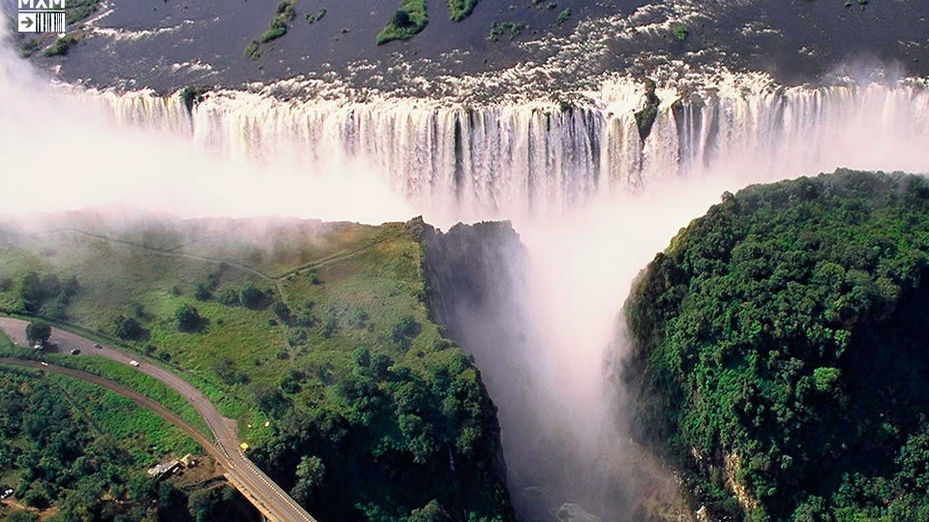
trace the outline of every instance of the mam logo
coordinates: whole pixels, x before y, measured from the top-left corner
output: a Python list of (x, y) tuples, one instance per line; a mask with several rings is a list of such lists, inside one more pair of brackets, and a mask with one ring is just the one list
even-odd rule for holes
[(66, 28), (65, 4), (66, 0), (17, 0), (18, 8), (17, 18), (18, 22), (18, 31), (25, 33), (42, 33), (51, 32), (63, 34)]
[(18, 0), (18, 10), (61, 10), (65, 9), (65, 0)]

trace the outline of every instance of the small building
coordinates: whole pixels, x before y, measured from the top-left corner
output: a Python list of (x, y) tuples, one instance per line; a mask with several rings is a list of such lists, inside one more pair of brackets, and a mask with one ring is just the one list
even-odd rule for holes
[(147, 470), (147, 474), (160, 480), (170, 475), (182, 467), (181, 463), (178, 459), (173, 459), (159, 464)]

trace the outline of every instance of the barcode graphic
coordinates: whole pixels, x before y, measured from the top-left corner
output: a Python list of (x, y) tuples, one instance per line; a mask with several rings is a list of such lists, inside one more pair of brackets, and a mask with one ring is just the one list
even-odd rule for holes
[(43, 33), (43, 32), (64, 33), (66, 29), (66, 18), (64, 12), (39, 12), (35, 14), (36, 32)]

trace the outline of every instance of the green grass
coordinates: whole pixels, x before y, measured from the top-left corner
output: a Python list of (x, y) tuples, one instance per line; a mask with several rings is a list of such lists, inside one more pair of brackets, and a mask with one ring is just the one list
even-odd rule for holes
[(66, 376), (49, 372), (46, 378), (57, 385), (74, 410), (78, 412), (97, 433), (106, 433), (123, 442), (127, 449), (133, 456), (136, 466), (147, 466), (167, 455), (182, 456), (188, 453), (203, 454), (202, 448), (188, 436), (171, 424), (147, 409), (139, 407), (132, 401), (100, 387)]
[[(428, 22), (428, 18), (426, 12), (425, 0), (401, 0), (398, 11), (388, 23), (382, 31), (377, 35), (376, 40), (377, 45), (381, 45), (396, 40), (406, 40), (421, 32)], [(402, 25), (397, 25), (398, 15), (401, 12), (406, 13), (407, 23)]]

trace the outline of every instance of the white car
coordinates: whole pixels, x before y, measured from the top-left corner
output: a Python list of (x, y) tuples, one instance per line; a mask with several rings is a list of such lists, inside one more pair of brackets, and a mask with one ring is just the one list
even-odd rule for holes
[(136, 360), (131, 360), (130, 359), (129, 364), (134, 367), (139, 367), (140, 365), (140, 363)]

